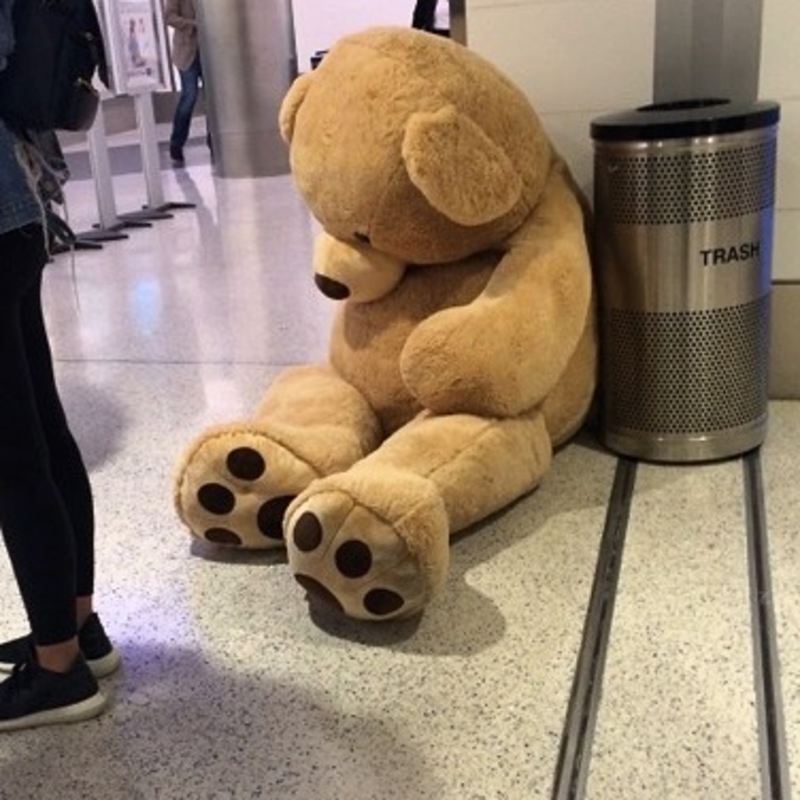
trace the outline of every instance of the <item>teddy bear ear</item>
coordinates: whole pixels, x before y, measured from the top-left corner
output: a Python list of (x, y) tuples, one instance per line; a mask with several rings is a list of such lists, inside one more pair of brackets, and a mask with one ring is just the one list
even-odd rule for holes
[(515, 206), (522, 194), (522, 181), (506, 153), (488, 137), (476, 123), (456, 110), (451, 104), (433, 112), (419, 112), (412, 114), (407, 123), (402, 146), (402, 156), (411, 181), (423, 194), (431, 205), (454, 222), (467, 226), (475, 226), (489, 222), (502, 216)]
[(294, 80), (282, 102), (279, 114), (279, 124), (281, 135), (287, 144), (291, 143), (294, 130), (294, 125), (297, 113), (304, 100), (313, 78), (312, 73), (304, 73)]

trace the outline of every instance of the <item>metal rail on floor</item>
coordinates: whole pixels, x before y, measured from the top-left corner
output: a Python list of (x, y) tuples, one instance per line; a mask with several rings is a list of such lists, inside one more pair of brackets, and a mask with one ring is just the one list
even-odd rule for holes
[[(553, 800), (581, 800), (585, 795), (591, 757), (591, 749), (600, 699), (603, 676), (626, 534), (636, 475), (637, 461), (620, 458), (617, 465), (598, 557), (596, 570), (563, 731), (552, 796)], [(764, 493), (761, 473), (760, 448), (743, 455), (745, 509), (756, 703), (762, 794), (763, 800), (791, 800), (791, 791), (786, 743), (777, 640), (770, 571)]]
[(619, 458), (606, 516), (597, 565), (562, 739), (553, 791), (553, 800), (573, 800), (584, 796), (602, 681), (626, 533), (636, 474), (637, 461)]
[(770, 570), (765, 506), (759, 448), (743, 456), (750, 592), (751, 620), (753, 639), (754, 673), (758, 722), (762, 793), (763, 800), (789, 800), (791, 794), (786, 743), (777, 641)]

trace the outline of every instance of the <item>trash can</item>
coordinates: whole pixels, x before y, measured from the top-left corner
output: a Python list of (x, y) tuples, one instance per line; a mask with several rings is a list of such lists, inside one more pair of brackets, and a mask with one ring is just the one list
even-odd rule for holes
[(770, 318), (771, 268), (779, 104), (768, 101), (749, 103), (704, 99), (653, 105), (600, 117), (590, 123), (595, 157), (594, 185), (595, 247), (601, 310), (601, 396), (603, 441), (612, 451), (632, 457), (661, 462), (694, 462), (731, 457), (761, 445), (766, 435)]

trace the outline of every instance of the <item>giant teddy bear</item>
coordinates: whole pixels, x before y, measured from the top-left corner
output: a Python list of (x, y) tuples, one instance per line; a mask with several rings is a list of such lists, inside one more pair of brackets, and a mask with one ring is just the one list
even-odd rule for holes
[(403, 28), (375, 28), (339, 39), (315, 70), (296, 78), (281, 106), (280, 121), (296, 186), (322, 228), (312, 261), (318, 289), (340, 304), (330, 336), (329, 361), (286, 369), (268, 388), (252, 418), (209, 428), (188, 447), (178, 466), (174, 497), (179, 515), (195, 536), (218, 544), (244, 548), (286, 547), (289, 569), (307, 592), (355, 619), (383, 620), (418, 613), (446, 580), (451, 535), (477, 523), (535, 488), (550, 469), (554, 448), (577, 432), (587, 415), (594, 392), (597, 354), (592, 279), (582, 203), (568, 172), (523, 93), (497, 69), (464, 46), (434, 35)]

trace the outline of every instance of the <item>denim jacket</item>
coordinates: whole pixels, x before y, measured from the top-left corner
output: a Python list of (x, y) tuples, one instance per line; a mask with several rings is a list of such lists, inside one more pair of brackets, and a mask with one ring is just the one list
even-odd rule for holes
[[(53, 196), (53, 187), (46, 191), (41, 185), (41, 166), (44, 162), (40, 150), (33, 139), (29, 140), (16, 135), (0, 119), (0, 234), (43, 219), (42, 200)], [(0, 70), (5, 68), (8, 55), (13, 51), (14, 43), (11, 13), (14, 0), (0, 0)], [(29, 163), (29, 168), (23, 167), (23, 163)]]

